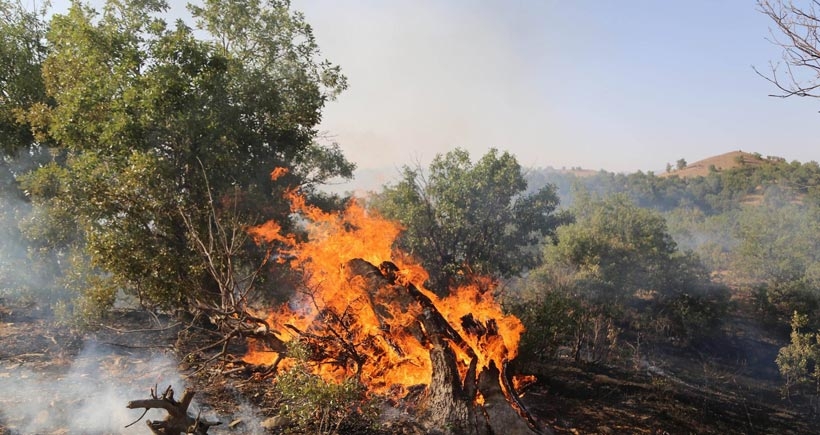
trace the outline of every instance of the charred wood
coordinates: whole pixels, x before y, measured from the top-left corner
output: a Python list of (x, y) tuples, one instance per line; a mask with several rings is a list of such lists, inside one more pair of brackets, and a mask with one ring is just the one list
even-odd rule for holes
[(131, 401), (127, 405), (127, 409), (163, 409), (169, 414), (163, 421), (155, 421), (147, 420), (146, 424), (155, 435), (176, 435), (185, 434), (206, 435), (210, 427), (221, 424), (220, 422), (207, 422), (200, 420), (200, 416), (192, 417), (187, 413), (195, 392), (186, 389), (180, 401), (174, 400), (174, 390), (169, 386), (162, 395), (158, 396), (155, 389), (151, 389), (151, 398)]
[[(416, 318), (424, 341), (432, 345), (429, 352), (432, 365), (431, 384), (427, 386), (426, 398), (427, 420), (430, 430), (454, 434), (476, 435), (503, 434), (551, 434), (549, 430), (539, 426), (529, 414), (506, 379), (494, 364), (489, 367), (478, 367), (476, 352), (436, 307), (432, 300), (412, 284), (399, 282), (398, 268), (392, 263), (386, 261), (377, 267), (362, 259), (352, 259), (345, 264), (349, 277), (363, 277), (373, 306), (397, 304), (405, 310), (412, 304), (418, 304), (422, 309)], [(470, 314), (461, 318), (461, 326), (464, 331), (477, 337), (491, 337), (499, 335), (497, 323), (492, 319), (482, 323)], [(462, 380), (457, 366), (456, 349), (463, 351), (471, 361)], [(380, 310), (375, 311), (380, 315), (388, 310)]]

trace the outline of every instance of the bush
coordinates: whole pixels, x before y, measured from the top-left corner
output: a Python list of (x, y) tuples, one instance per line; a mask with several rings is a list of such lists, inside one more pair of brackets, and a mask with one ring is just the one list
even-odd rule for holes
[(795, 311), (792, 316), (791, 325), (792, 330), (789, 345), (780, 349), (776, 361), (779, 370), (785, 381), (784, 392), (787, 397), (791, 394), (794, 387), (813, 387), (811, 393), (816, 395), (820, 393), (820, 335), (813, 331), (805, 331), (809, 321), (808, 316), (802, 315)]
[(322, 434), (336, 434), (341, 427), (355, 426), (352, 430), (361, 430), (374, 425), (378, 416), (378, 412), (375, 401), (370, 398), (362, 384), (356, 378), (349, 378), (339, 384), (331, 383), (312, 373), (307, 360), (308, 350), (302, 345), (295, 342), (288, 348), (288, 355), (296, 359), (295, 366), (277, 376), (275, 388), (281, 395), (282, 404), (280, 408), (280, 415), (295, 426), (296, 432)]
[[(534, 295), (512, 304), (512, 310), (522, 321), (525, 327), (525, 331), (522, 337), (520, 354), (526, 356), (521, 362), (540, 362), (561, 357), (570, 357), (576, 362), (601, 363), (608, 362), (614, 357), (620, 331), (613, 320), (619, 317), (612, 304), (608, 304), (606, 292), (597, 291), (595, 283), (585, 279), (571, 278), (560, 283), (555, 282), (551, 285), (546, 285)], [(556, 279), (544, 277), (542, 272), (540, 278), (534, 277), (530, 284), (535, 286), (538, 279)], [(535, 361), (526, 361), (531, 357)]]
[(668, 325), (667, 334), (680, 340), (684, 343), (706, 337), (718, 331), (720, 326), (728, 311), (730, 302), (730, 293), (727, 288), (716, 285), (709, 285), (702, 289), (694, 288), (687, 292), (682, 292), (676, 295), (665, 298), (656, 305), (656, 317)]
[(525, 331), (521, 338), (520, 355), (527, 359), (531, 358), (535, 361), (543, 361), (553, 358), (561, 346), (565, 343), (573, 328), (574, 320), (571, 315), (575, 310), (577, 302), (556, 292), (549, 292), (542, 296), (539, 300), (520, 302), (513, 305), (512, 310), (525, 326)]
[[(793, 280), (791, 281), (777, 282), (772, 284), (762, 283), (753, 290), (753, 298), (757, 311), (765, 320), (776, 324), (783, 323), (788, 323), (790, 314), (796, 312), (805, 313), (816, 319), (816, 315), (820, 309), (820, 300), (817, 290), (803, 280)], [(809, 326), (820, 326), (816, 321)]]

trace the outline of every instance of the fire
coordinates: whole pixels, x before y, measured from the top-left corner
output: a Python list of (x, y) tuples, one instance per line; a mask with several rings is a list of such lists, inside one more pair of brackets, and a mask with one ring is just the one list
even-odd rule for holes
[(513, 376), (512, 379), (513, 387), (516, 393), (520, 395), (523, 390), (537, 381), (536, 376), (530, 375), (519, 374)]
[[(304, 275), (304, 286), (292, 301), (268, 314), (267, 321), (280, 339), (286, 342), (302, 337), (318, 345), (311, 349), (314, 372), (331, 381), (339, 381), (355, 375), (374, 393), (405, 391), (410, 386), (430, 383), (432, 372), (429, 351), (431, 344), (425, 342), (418, 319), (424, 308), (417, 302), (374, 303), (374, 296), (368, 292), (363, 277), (349, 274), (345, 266), (351, 259), (360, 258), (373, 265), (388, 265), (396, 275), (396, 283), (414, 286), (427, 297), (475, 352), (479, 367), (489, 366), (493, 361), (497, 367), (516, 356), (523, 325), (516, 317), (504, 314), (500, 306), (493, 298), (493, 281), (483, 278), (470, 285), (452, 290), (449, 296), (440, 298), (422, 286), (428, 276), (427, 272), (407, 255), (394, 249), (393, 243), (402, 230), (398, 224), (370, 213), (354, 201), (342, 213), (326, 213), (307, 204), (299, 192), (291, 191), (288, 195), (292, 211), (303, 218), (308, 237), (307, 242), (298, 242), (293, 235), (282, 234), (281, 225), (271, 221), (248, 231), (259, 242), (277, 242), (286, 246), (290, 266)], [(258, 343), (252, 343), (244, 361), (255, 364), (273, 364), (280, 356)], [(457, 346), (450, 345), (458, 356), (459, 370), (463, 375), (467, 372), (471, 356)], [(281, 177), (282, 171), (274, 170), (272, 176)], [(290, 364), (286, 356), (281, 363), (286, 367)]]

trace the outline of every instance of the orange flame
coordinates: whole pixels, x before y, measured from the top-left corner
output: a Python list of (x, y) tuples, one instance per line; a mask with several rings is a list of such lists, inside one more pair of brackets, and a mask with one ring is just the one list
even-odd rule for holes
[(537, 381), (536, 376), (532, 375), (517, 374), (512, 377), (512, 382), (515, 393), (521, 395), (523, 390)]
[[(312, 369), (327, 380), (340, 381), (356, 374), (371, 392), (404, 391), (410, 386), (429, 383), (432, 375), (429, 347), (414, 330), (421, 308), (418, 303), (379, 305), (377, 313), (361, 277), (350, 278), (344, 267), (350, 259), (361, 258), (376, 266), (389, 260), (399, 267), (397, 282), (413, 284), (430, 299), (450, 324), (477, 353), (479, 367), (488, 366), (492, 360), (497, 367), (516, 356), (523, 325), (516, 317), (504, 314), (492, 294), (493, 282), (486, 278), (476, 280), (476, 284), (455, 289), (446, 298), (440, 298), (422, 286), (428, 277), (427, 272), (416, 262), (392, 247), (402, 229), (398, 224), (370, 213), (354, 201), (342, 213), (326, 213), (307, 204), (303, 196), (292, 190), (287, 195), (293, 212), (303, 217), (308, 235), (308, 242), (297, 242), (294, 236), (281, 234), (281, 226), (272, 221), (248, 230), (257, 242), (279, 242), (288, 247), (290, 266), (304, 274), (304, 289), (287, 304), (270, 313), (267, 320), (280, 339), (287, 342), (302, 334), (330, 337), (317, 352), (322, 358)], [(253, 343), (243, 361), (255, 364), (272, 364), (279, 356), (257, 343)], [(459, 358), (459, 369), (464, 376), (470, 361), (464, 350), (453, 347)], [(476, 329), (493, 329), (494, 334), (476, 334)], [(360, 357), (351, 361), (352, 353)], [(288, 365), (288, 359), (284, 358), (282, 363)], [(472, 322), (463, 321), (468, 317)]]
[(285, 175), (289, 172), (287, 168), (281, 167), (276, 167), (271, 173), (271, 181), (275, 181)]

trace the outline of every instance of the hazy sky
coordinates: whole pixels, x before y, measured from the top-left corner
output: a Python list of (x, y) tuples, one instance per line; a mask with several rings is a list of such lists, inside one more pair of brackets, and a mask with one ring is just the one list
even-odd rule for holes
[(751, 1), (404, 1), (294, 0), (294, 7), (305, 12), (326, 58), (341, 65), (350, 80), (350, 89), (326, 108), (323, 126), (361, 168), (397, 165), (418, 160), (425, 163), (436, 154), (457, 146), (469, 149), (476, 159), (491, 147), (510, 151), (526, 166), (578, 166), (615, 171), (664, 170), (666, 163), (685, 157), (689, 162), (737, 149), (803, 161), (820, 160), (820, 138), (814, 129), (820, 120), (820, 101), (772, 98), (773, 86), (755, 74), (751, 66), (765, 71), (781, 54), (767, 39), (771, 25)]
[[(768, 71), (770, 61), (780, 60), (780, 50), (767, 40), (771, 24), (751, 0), (621, 1), (337, 0), (293, 0), (293, 7), (304, 12), (327, 59), (342, 66), (351, 87), (326, 108), (321, 128), (361, 168), (385, 168), (390, 171), (404, 164), (427, 163), (437, 154), (458, 147), (468, 149), (476, 160), (492, 147), (513, 152), (524, 166), (580, 167), (616, 171), (663, 171), (667, 163), (684, 157), (688, 162), (737, 149), (801, 161), (820, 160), (820, 137), (814, 129), (820, 119), (820, 100), (772, 98), (773, 86), (754, 73), (752, 66)], [(183, 10), (184, 1), (171, 1), (174, 10)], [(58, 8), (66, 0), (54, 0)]]

